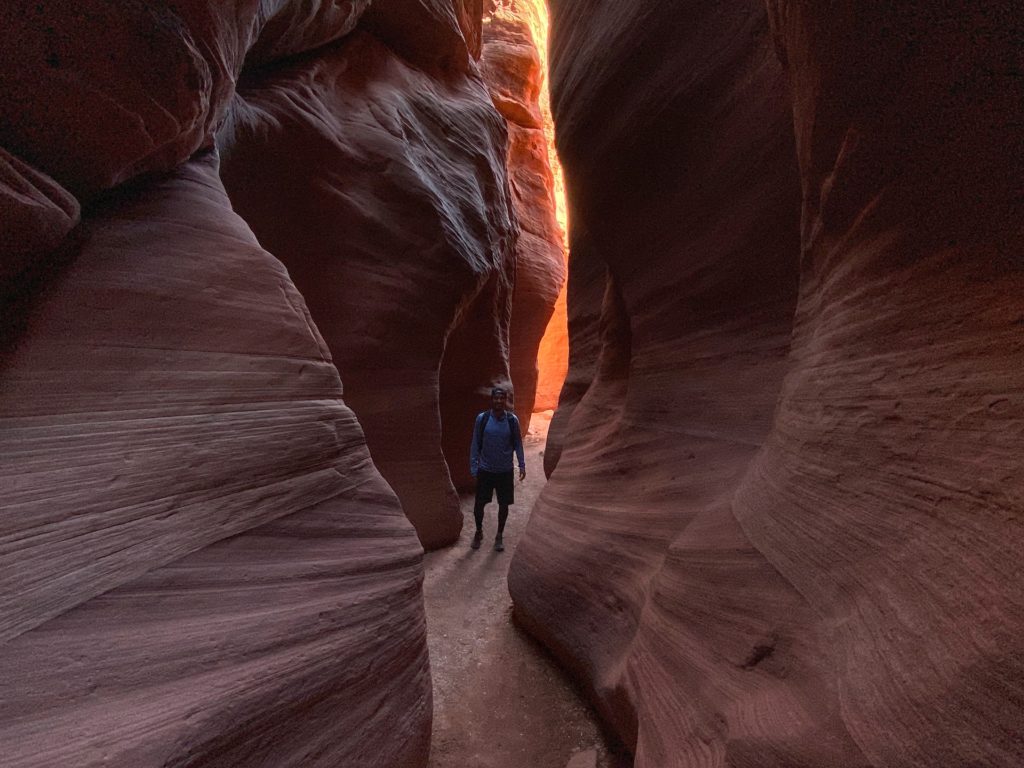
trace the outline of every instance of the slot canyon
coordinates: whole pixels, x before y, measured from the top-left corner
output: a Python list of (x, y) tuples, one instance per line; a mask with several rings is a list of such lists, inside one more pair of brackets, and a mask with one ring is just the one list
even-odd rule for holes
[[(782, 0), (85, 0), (7, 0), (0, 20), (0, 768), (1020, 768), (1024, 752), (1024, 7), (1010, 0), (931, 0), (927, 3)], [(507, 388), (526, 446), (527, 476), (517, 483), (504, 552), (491, 550), (495, 508), (486, 508), (484, 548), (473, 550), (473, 417), (487, 409), (493, 387)]]

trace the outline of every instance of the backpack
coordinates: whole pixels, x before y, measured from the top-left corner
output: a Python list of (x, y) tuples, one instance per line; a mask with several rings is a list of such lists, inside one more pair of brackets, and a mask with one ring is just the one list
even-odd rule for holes
[[(482, 451), (483, 443), (483, 438), (486, 426), (490, 418), (491, 410), (489, 409), (477, 416), (478, 424), (476, 436), (477, 447), (478, 451)], [(511, 444), (514, 451), (517, 437), (521, 441), (520, 429), (518, 419), (512, 411), (506, 410), (506, 419), (508, 419)]]

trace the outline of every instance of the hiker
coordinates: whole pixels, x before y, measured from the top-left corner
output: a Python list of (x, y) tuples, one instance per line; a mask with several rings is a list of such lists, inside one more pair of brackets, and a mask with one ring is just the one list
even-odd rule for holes
[(499, 552), (504, 550), (502, 537), (509, 511), (509, 505), (514, 504), (513, 449), (518, 459), (520, 482), (526, 477), (524, 450), (519, 422), (515, 414), (506, 409), (507, 393), (503, 387), (494, 387), (491, 392), (491, 408), (476, 417), (471, 450), (471, 473), (476, 479), (476, 493), (474, 511), (476, 530), (470, 546), (475, 549), (480, 547), (483, 536), (482, 528), (484, 507), (490, 502), (496, 490), (498, 503), (498, 526), (494, 549)]

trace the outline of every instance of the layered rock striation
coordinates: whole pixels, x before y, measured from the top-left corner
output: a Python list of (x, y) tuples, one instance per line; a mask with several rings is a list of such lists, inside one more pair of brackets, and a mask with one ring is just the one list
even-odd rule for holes
[(6, 766), (151, 766), (375, 764), (417, 765), (429, 742), (430, 690), (420, 592), (422, 551), (393, 494), (374, 469), (352, 412), (341, 401), (341, 382), (288, 274), (232, 212), (211, 156), (189, 162), (164, 179), (122, 191), (84, 216), (81, 246), (34, 300), (15, 349), (5, 357), (0, 392), (5, 516), (2, 523), (3, 583), (0, 725)]
[(551, 475), (509, 572), (516, 616), (576, 671), (615, 730), (635, 749), (637, 766), (1017, 765), (1023, 757), (1016, 733), (1022, 690), (1021, 487), (1010, 466), (1022, 447), (1020, 389), (1024, 352), (1019, 333), (1022, 237), (1020, 47), (1023, 17), (1008, 4), (990, 2), (968, 11), (955, 2), (902, 8), (788, 2), (665, 5), (641, 0), (602, 7), (564, 0), (553, 3), (553, 107), (570, 196), (570, 370), (545, 457)]
[[(449, 337), (468, 324), (485, 352), (466, 365), (480, 379), (506, 378), (515, 230), (505, 179), (506, 131), (476, 71), (481, 10), (474, 2), (224, 3), (212, 0), (155, 3), (94, 1), (79, 5), (15, 2), (0, 11), (5, 42), (0, 77), (0, 277), (4, 319), (0, 366), (0, 649), (0, 741), (10, 766), (424, 765), (429, 744), (430, 688), (420, 587), (422, 548), (458, 536), (457, 504), (440, 451), (438, 372)], [(337, 362), (349, 388), (344, 402)], [(410, 526), (392, 486), (408, 505)]]
[[(457, 540), (463, 519), (441, 447), (441, 406), (451, 403), (466, 409), (466, 394), (442, 390), (442, 372), (472, 390), (508, 376), (508, 325), (515, 266), (515, 230), (504, 171), (506, 131), (477, 75), (467, 71), (432, 72), (433, 63), (411, 64), (375, 35), (359, 30), (317, 56), (253, 74), (241, 82), (230, 117), (219, 138), (225, 153), (224, 179), (233, 203), (261, 240), (289, 269), (344, 376), (346, 400), (362, 423), (375, 464), (397, 493), (425, 548), (434, 548)], [(471, 416), (458, 432), (458, 468), (467, 466)]]
[(795, 318), (792, 353), (771, 436), (736, 493), (735, 512), (751, 541), (808, 601), (826, 638), (846, 726), (870, 765), (931, 766), (939, 764), (1013, 766), (1024, 760), (1019, 724), (1024, 716), (1024, 575), (1019, 564), (1024, 545), (1024, 484), (1017, 469), (1024, 440), (1024, 337), (1021, 332), (1024, 279), (1024, 126), (1021, 121), (1024, 12), (1007, 2), (939, 3), (903, 8), (840, 3), (825, 12), (807, 2), (770, 3), (772, 25), (794, 89), (794, 116), (804, 198), (800, 298)]

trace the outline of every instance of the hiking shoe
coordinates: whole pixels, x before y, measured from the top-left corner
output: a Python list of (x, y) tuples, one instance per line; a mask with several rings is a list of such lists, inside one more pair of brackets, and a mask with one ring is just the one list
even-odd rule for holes
[(499, 552), (504, 551), (505, 548), (503, 542), (502, 538), (500, 536), (495, 539), (494, 550)]
[(483, 536), (482, 531), (478, 529), (475, 533), (471, 542), (470, 546), (474, 549), (478, 549), (480, 548)]

